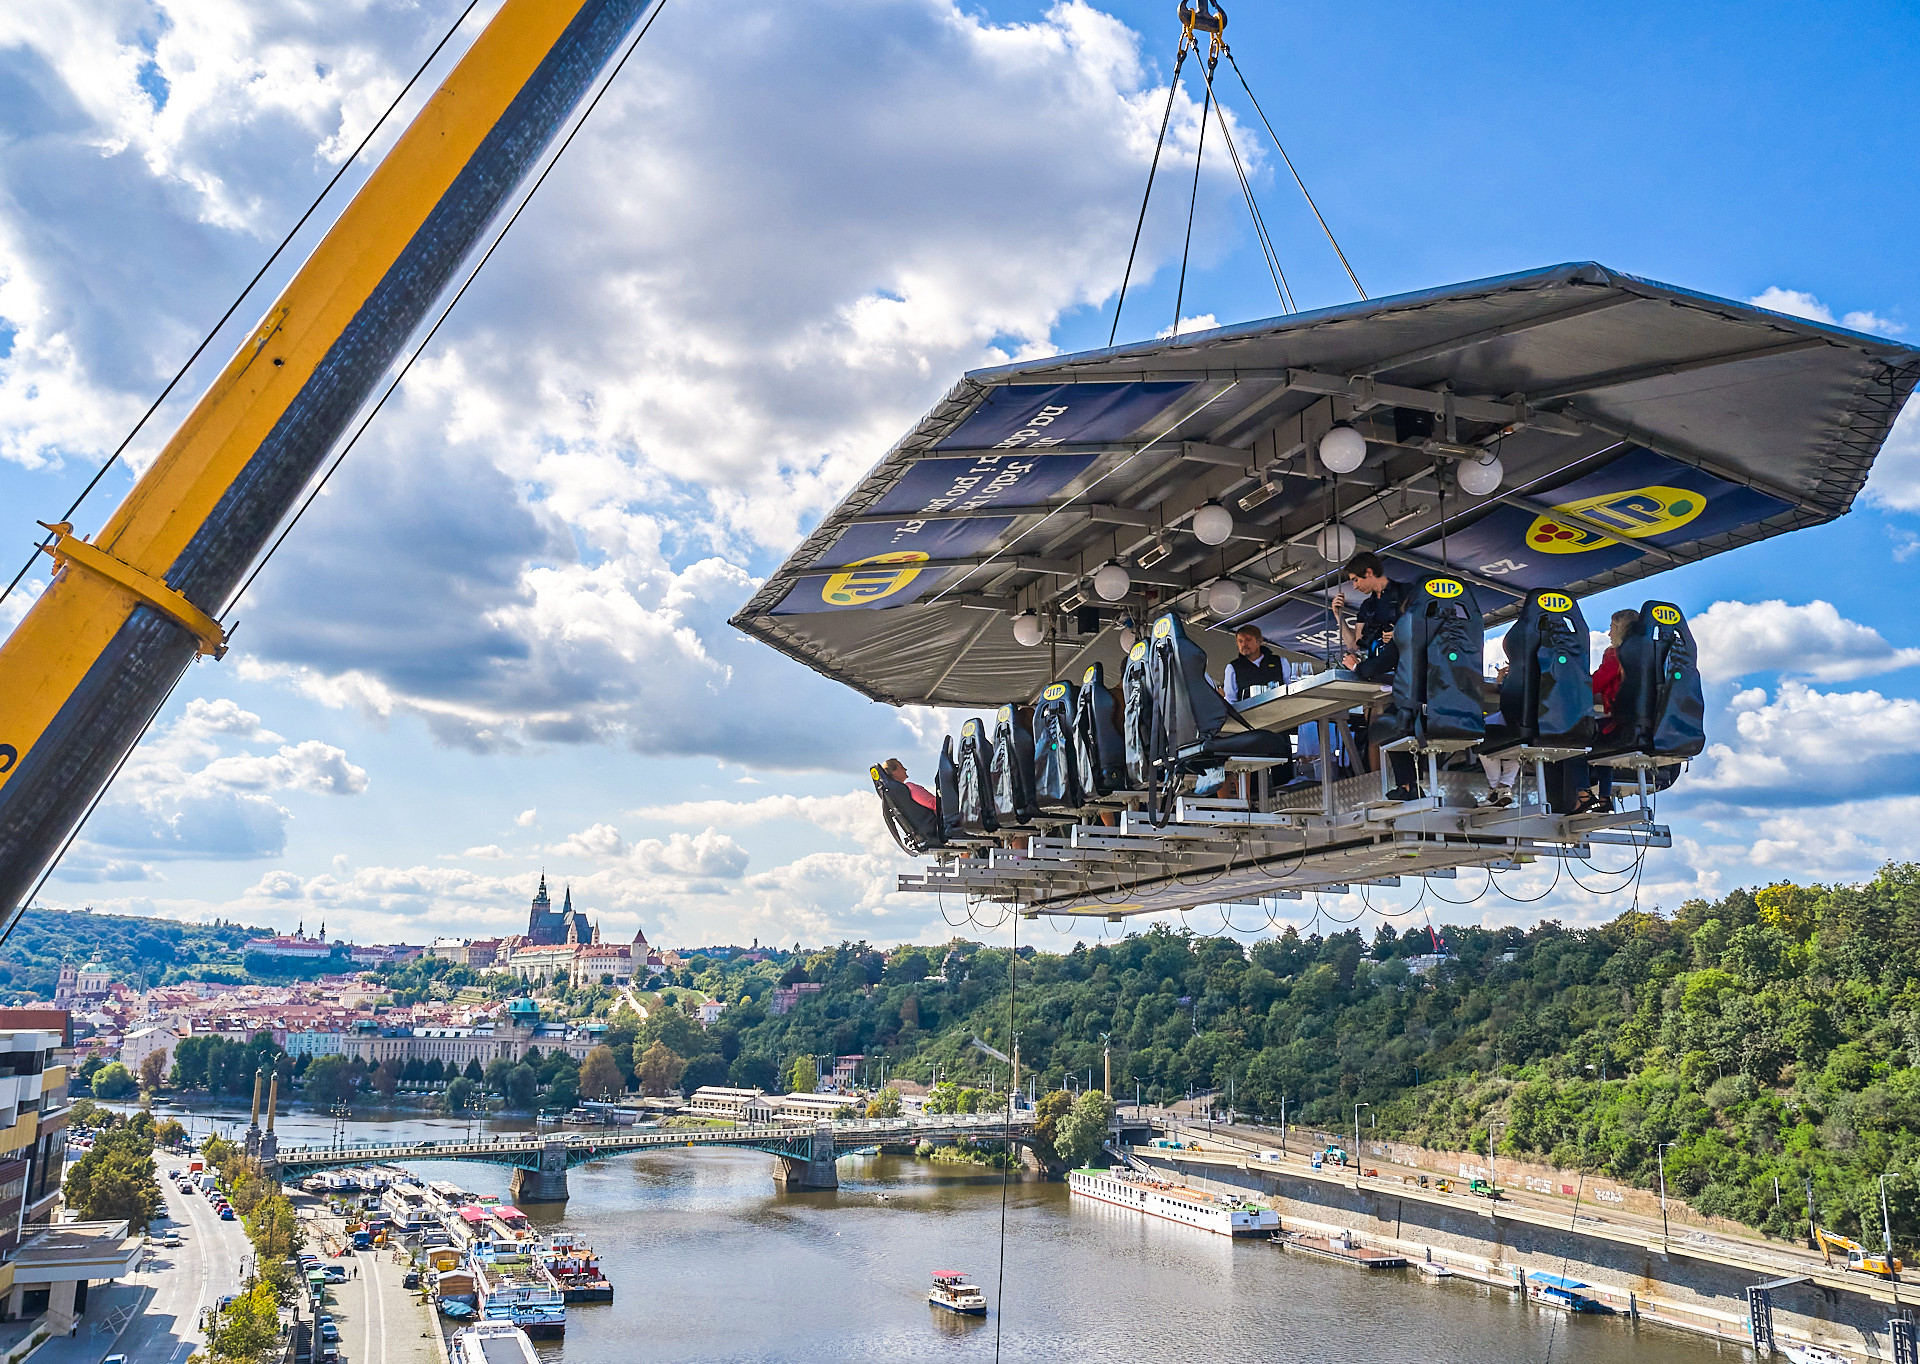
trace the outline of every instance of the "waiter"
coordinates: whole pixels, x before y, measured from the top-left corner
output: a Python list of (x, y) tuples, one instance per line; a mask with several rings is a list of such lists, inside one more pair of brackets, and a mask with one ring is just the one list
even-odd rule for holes
[(1231, 704), (1237, 704), (1248, 697), (1256, 688), (1285, 683), (1290, 680), (1288, 666), (1283, 658), (1265, 645), (1262, 631), (1256, 625), (1248, 624), (1239, 628), (1235, 634), (1237, 655), (1227, 666), (1224, 677), (1224, 697)]

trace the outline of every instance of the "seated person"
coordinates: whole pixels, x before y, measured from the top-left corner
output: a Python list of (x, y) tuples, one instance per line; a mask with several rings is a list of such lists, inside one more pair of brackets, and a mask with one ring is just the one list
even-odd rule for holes
[[(1513, 787), (1520, 773), (1520, 759), (1503, 756), (1489, 756), (1482, 754), (1479, 759), (1489, 784), (1489, 792), (1482, 805), (1506, 808), (1514, 803)], [(1504, 719), (1499, 700), (1500, 686), (1506, 679), (1509, 669), (1507, 664), (1501, 663), (1492, 690), (1493, 704), (1486, 712), (1490, 737), (1498, 726), (1510, 742), (1513, 732), (1504, 729)]]
[(913, 799), (919, 804), (929, 809), (937, 809), (937, 801), (934, 795), (924, 787), (909, 780), (907, 770), (898, 758), (891, 758), (882, 765), (882, 769), (888, 776), (904, 785)]
[(1240, 626), (1235, 635), (1237, 655), (1225, 669), (1223, 695), (1230, 704), (1237, 704), (1244, 700), (1257, 688), (1281, 684), (1292, 680), (1292, 669), (1284, 659), (1266, 646), (1262, 631), (1255, 624)]
[[(1596, 746), (1606, 746), (1618, 741), (1618, 725), (1613, 713), (1624, 678), (1617, 651), (1624, 641), (1640, 627), (1640, 613), (1632, 609), (1623, 609), (1611, 615), (1609, 630), (1610, 643), (1593, 675), (1592, 682), (1596, 708), (1603, 712), (1598, 721)], [(1611, 808), (1611, 791), (1614, 773), (1613, 767), (1601, 765), (1595, 771), (1597, 793), (1585, 793), (1575, 808), (1574, 814)]]

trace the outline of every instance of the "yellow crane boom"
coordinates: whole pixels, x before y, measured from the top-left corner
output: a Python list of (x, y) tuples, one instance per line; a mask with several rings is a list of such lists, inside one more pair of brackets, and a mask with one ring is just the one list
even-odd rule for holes
[(415, 328), (641, 17), (648, 0), (507, 0), (340, 216), (97, 535), (82, 539), (65, 523), (52, 523), (53, 580), (0, 648), (0, 914), (10, 921), (192, 660), (226, 652), (219, 617), (243, 576)]

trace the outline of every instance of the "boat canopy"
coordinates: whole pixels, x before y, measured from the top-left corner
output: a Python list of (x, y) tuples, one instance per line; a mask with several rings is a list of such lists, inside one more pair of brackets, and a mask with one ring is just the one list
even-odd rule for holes
[[(1376, 551), (1410, 577), (1441, 566), (1471, 583), (1490, 620), (1509, 618), (1530, 590), (1587, 594), (1845, 514), (1920, 373), (1920, 349), (1579, 263), (969, 374), (863, 478), (733, 619), (733, 625), (878, 701), (988, 707), (1029, 698), (1096, 661), (1116, 678), (1124, 661), (1120, 635), (1174, 606), (1218, 665), (1232, 654), (1229, 628), (1255, 622), (1282, 651), (1323, 659), (1335, 643), (1324, 596), (1354, 548)], [(1320, 459), (1320, 439), (1343, 422), (1366, 438), (1365, 463), (1334, 475)]]

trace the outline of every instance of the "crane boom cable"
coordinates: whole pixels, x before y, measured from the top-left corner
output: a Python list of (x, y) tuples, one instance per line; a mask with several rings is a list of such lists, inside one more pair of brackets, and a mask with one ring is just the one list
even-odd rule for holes
[(1365, 301), (1369, 297), (1296, 168), (1284, 148), (1229, 48), (1223, 46), (1223, 50), (1266, 129), (1270, 138), (1335, 252), (1361, 300)]
[[(1230, 158), (1245, 199), (1264, 258), (1283, 306), (1289, 313), (1298, 311), (1269, 232), (1252, 190), (1249, 178), (1227, 122), (1223, 104), (1215, 97), (1213, 105)], [(1206, 69), (1206, 80), (1211, 98), (1214, 70), (1211, 62)]]
[(1168, 128), (1174, 100), (1179, 88), (1179, 76), (1190, 49), (1187, 35), (1183, 33), (1168, 91), (1168, 95), (1143, 197), (1110, 332), (1109, 347), (1115, 343), (1119, 321), (1143, 229), (1152, 189)]
[[(266, 274), (382, 128), (478, 4), (480, 0), (471, 0), (351, 153), (185, 361), (125, 437), (87, 483), (59, 520), (69, 523), (83, 502), (115, 464)], [(0, 591), (0, 603), (4, 601), (38, 561), (40, 553), (55, 539), (51, 534), (39, 544), (5, 589)]]
[(494, 239), (368, 412), (276, 536), (272, 544), (236, 590), (220, 614), (223, 621), (229, 615), (327, 485), (357, 443), (494, 254), (570, 146), (668, 1), (659, 0), (595, 95)]
[(1211, 72), (1209, 71), (1200, 122), (1199, 135), (1197, 139), (1195, 167), (1190, 197), (1189, 214), (1183, 246), (1180, 277), (1177, 289), (1171, 339), (1177, 343), (1184, 296), (1184, 286), (1188, 268), (1192, 233), (1197, 206), (1197, 196), (1202, 170), (1209, 113), (1212, 107), (1212, 92)]

